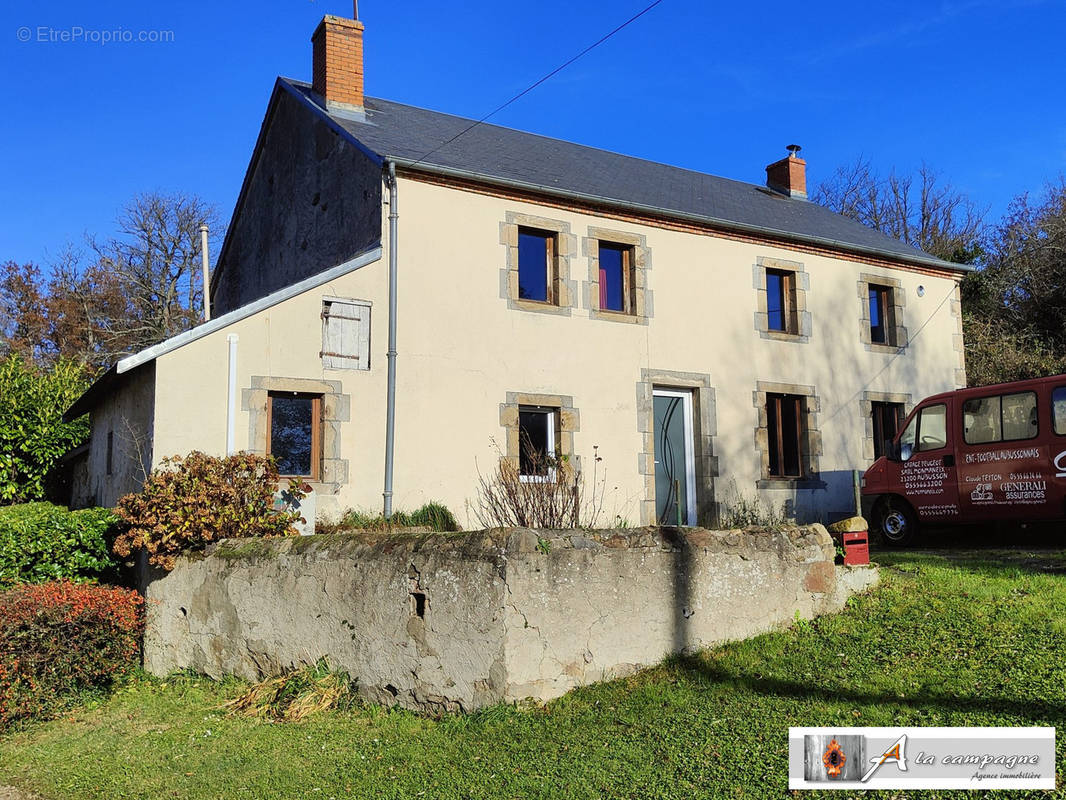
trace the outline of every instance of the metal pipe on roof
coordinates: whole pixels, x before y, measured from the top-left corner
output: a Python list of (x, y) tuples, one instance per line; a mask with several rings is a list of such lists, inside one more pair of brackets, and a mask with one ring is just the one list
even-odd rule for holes
[(389, 189), (389, 308), (387, 364), (387, 391), (385, 465), (383, 500), (383, 516), (387, 519), (392, 516), (396, 379), (397, 337), (397, 269), (398, 223), (398, 195), (395, 162), (390, 160), (387, 164), (387, 182)]
[(210, 269), (209, 265), (208, 240), (209, 227), (206, 223), (202, 223), (199, 228), (201, 236), (202, 271), (203, 287), (203, 305), (204, 321), (210, 321), (211, 317), (210, 306)]

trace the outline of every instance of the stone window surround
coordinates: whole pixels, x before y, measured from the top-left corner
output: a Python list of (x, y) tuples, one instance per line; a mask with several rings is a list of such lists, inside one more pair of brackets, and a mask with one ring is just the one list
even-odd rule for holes
[[(758, 256), (753, 268), (753, 286), (756, 291), (757, 309), (754, 319), (756, 330), (762, 338), (781, 341), (808, 343), (812, 332), (812, 317), (807, 308), (806, 294), (810, 287), (810, 278), (802, 262), (762, 256)], [(794, 273), (793, 289), (797, 330), (793, 332), (770, 330), (769, 325), (768, 302), (766, 282), (768, 269)]]
[(863, 458), (872, 464), (875, 459), (874, 452), (875, 446), (873, 424), (873, 402), (898, 403), (904, 406), (904, 418), (913, 409), (914, 405), (912, 395), (908, 393), (891, 393), (864, 391), (860, 403), (863, 422)]
[(638, 471), (644, 478), (645, 490), (644, 499), (640, 504), (642, 525), (656, 525), (654, 404), (653, 393), (655, 388), (693, 390), (693, 434), (697, 448), (695, 454), (696, 510), (698, 523), (712, 528), (717, 524), (721, 511), (715, 495), (715, 480), (719, 474), (718, 458), (715, 454), (715, 439), (717, 435), (716, 396), (709, 374), (654, 369), (641, 369), (641, 379), (636, 385), (638, 431), (642, 436), (643, 449), (638, 458)]
[[(821, 431), (818, 426), (818, 414), (820, 410), (820, 400), (813, 386), (762, 381), (758, 381), (752, 397), (757, 414), (757, 424), (754, 434), (756, 451), (760, 454), (760, 473), (762, 477), (756, 482), (757, 489), (819, 489), (827, 487), (825, 483), (817, 477), (820, 471), (819, 459), (823, 452)], [(796, 395), (805, 398), (803, 405), (804, 427), (801, 438), (801, 463), (804, 470), (804, 478), (783, 478), (771, 477), (769, 473), (769, 444), (768, 417), (766, 407), (768, 394)]]
[[(588, 258), (589, 264), (588, 281), (584, 283), (584, 299), (591, 319), (646, 325), (651, 317), (651, 293), (647, 286), (647, 271), (651, 269), (651, 253), (647, 246), (646, 236), (642, 235), (596, 227), (589, 227), (587, 236), (582, 238), (582, 254)], [(631, 293), (631, 309), (630, 313), (599, 309), (599, 246), (601, 242), (630, 247)]]
[[(860, 333), (861, 339), (867, 351), (894, 354), (903, 352), (908, 344), (908, 332), (903, 323), (906, 297), (900, 280), (889, 276), (866, 273), (862, 273), (857, 284), (858, 293), (861, 304)], [(891, 329), (892, 344), (872, 343), (870, 326), (871, 322), (869, 291), (870, 284), (888, 287), (892, 290)]]
[[(576, 281), (570, 279), (570, 262), (577, 250), (577, 237), (572, 233), (568, 222), (508, 211), (504, 222), (500, 222), (500, 243), (506, 247), (506, 265), (500, 272), (500, 297), (506, 300), (510, 309), (566, 316), (570, 316), (577, 299)], [(554, 302), (550, 303), (519, 298), (519, 269), (518, 240), (519, 228), (531, 228), (555, 233), (553, 291)]]
[(574, 454), (574, 434), (580, 431), (580, 415), (574, 405), (572, 396), (541, 393), (528, 393), (507, 391), (505, 402), (500, 404), (500, 425), (505, 430), (506, 443), (504, 459), (517, 469), (519, 464), (520, 450), (519, 411), (521, 407), (543, 407), (557, 410), (556, 450), (558, 456), (570, 458), (575, 471), (580, 471), (580, 458)]
[(349, 480), (349, 461), (341, 458), (341, 443), (343, 423), (350, 422), (351, 395), (342, 394), (342, 382), (313, 379), (264, 376), (252, 376), (250, 388), (242, 390), (242, 409), (249, 414), (249, 452), (262, 455), (266, 453), (270, 433), (267, 429), (269, 394), (273, 392), (295, 392), (322, 395), (322, 466), (319, 481), (310, 482), (317, 493), (336, 494)]

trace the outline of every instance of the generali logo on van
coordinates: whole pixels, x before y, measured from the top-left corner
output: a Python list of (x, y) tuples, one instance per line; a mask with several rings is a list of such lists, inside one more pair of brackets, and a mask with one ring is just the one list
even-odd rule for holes
[(1054, 466), (1057, 471), (1056, 477), (1061, 478), (1066, 477), (1066, 454), (1066, 450), (1056, 455), (1053, 461)]

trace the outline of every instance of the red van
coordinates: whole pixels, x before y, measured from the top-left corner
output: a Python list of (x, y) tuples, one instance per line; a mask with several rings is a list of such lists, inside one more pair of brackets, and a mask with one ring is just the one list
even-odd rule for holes
[(926, 398), (917, 405), (881, 457), (865, 472), (862, 482), (863, 507), (872, 528), (880, 532), (888, 545), (903, 546), (911, 542), (922, 524), (956, 524), (995, 521), (1030, 522), (1066, 519), (1066, 374), (1050, 377), (947, 392)]

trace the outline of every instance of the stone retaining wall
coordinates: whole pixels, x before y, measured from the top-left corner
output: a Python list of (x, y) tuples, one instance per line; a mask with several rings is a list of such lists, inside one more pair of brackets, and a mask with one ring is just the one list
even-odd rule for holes
[(372, 700), (423, 710), (472, 709), (501, 701), (556, 697), (576, 686), (626, 674), (676, 653), (747, 637), (806, 618), (841, 609), (848, 596), (877, 583), (877, 569), (833, 567), (834, 545), (823, 527), (815, 526), (774, 530), (727, 531), (656, 529), (548, 532), (517, 529), (448, 534), (357, 533), (267, 540), (233, 540), (219, 544), (209, 555), (182, 558), (172, 572), (148, 586), (148, 628), (145, 639), (145, 668), (159, 676), (186, 667), (217, 677), (229, 673), (253, 679), (325, 657), (358, 679), (360, 693)]

